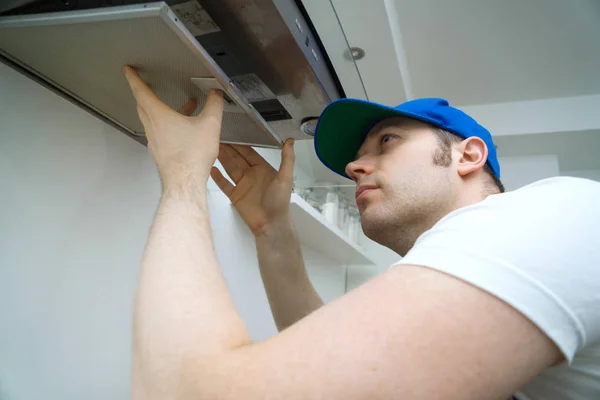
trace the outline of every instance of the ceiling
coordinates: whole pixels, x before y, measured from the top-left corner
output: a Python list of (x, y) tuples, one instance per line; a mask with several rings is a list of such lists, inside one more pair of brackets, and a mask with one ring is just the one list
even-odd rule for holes
[[(331, 0), (349, 45), (364, 48), (366, 57), (356, 62), (371, 100), (395, 105), (410, 98), (423, 97), (443, 97), (460, 106), (577, 96), (600, 93), (600, 0), (504, 0), (369, 0)], [(327, 49), (329, 53), (337, 54), (337, 49)]]
[[(487, 0), (303, 0), (311, 14), (333, 7), (338, 21), (327, 23), (325, 29), (315, 24), (329, 55), (335, 57), (344, 50), (328, 43), (328, 37), (321, 32), (332, 32), (332, 24), (339, 22), (349, 45), (362, 48), (366, 55), (355, 63), (369, 100), (395, 105), (414, 97), (445, 97), (454, 105), (469, 107), (470, 112), (477, 110), (492, 133), (505, 134), (501, 128), (511, 127), (511, 135), (495, 137), (501, 158), (548, 154), (557, 154), (561, 170), (600, 169), (600, 123), (594, 120), (581, 124), (590, 110), (600, 109), (600, 100), (597, 106), (589, 105), (588, 95), (600, 95), (600, 0), (507, 0), (503, 1)], [(348, 183), (322, 166), (314, 154), (311, 142), (297, 146), (299, 165), (320, 180)], [(355, 82), (356, 76), (345, 79), (342, 69), (335, 67), (341, 81)], [(547, 131), (537, 130), (543, 126)]]
[(483, 0), (395, 0), (397, 14), (413, 90), (415, 97), (445, 97), (458, 105), (467, 105), (586, 95), (600, 93), (600, 2), (596, 0), (511, 0), (505, 1)]

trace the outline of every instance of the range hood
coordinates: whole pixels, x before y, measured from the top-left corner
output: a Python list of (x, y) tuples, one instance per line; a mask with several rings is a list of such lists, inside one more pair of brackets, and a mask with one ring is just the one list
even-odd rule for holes
[(22, 71), (76, 104), (116, 127), (139, 142), (146, 143), (134, 101), (121, 70), (124, 64), (133, 65), (162, 100), (173, 108), (179, 108), (189, 98), (196, 98), (201, 107), (210, 88), (220, 88), (225, 92), (227, 101), (223, 123), (222, 141), (266, 147), (280, 147), (286, 138), (307, 139), (311, 131), (306, 125), (313, 123), (327, 104), (343, 95), (343, 91), (305, 15), (293, 0), (176, 0), (143, 4), (138, 0), (12, 0), (12, 7), (0, 9), (0, 60)]

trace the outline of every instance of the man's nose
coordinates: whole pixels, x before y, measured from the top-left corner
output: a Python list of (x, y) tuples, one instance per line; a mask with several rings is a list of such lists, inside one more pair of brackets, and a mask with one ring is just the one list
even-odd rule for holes
[(358, 159), (347, 164), (345, 170), (346, 174), (353, 180), (357, 182), (362, 176), (371, 174), (374, 168), (372, 162), (367, 159), (367, 157), (363, 157)]

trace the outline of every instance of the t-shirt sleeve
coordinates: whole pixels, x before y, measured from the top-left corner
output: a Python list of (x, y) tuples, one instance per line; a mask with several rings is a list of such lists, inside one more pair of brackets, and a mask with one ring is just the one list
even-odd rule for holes
[(482, 202), (454, 211), (443, 218), (430, 230), (422, 234), (407, 255), (396, 265), (409, 264), (432, 268), (466, 281), (501, 299), (519, 311), (541, 329), (560, 349), (570, 363), (578, 351), (586, 346), (600, 341), (600, 229), (600, 183), (584, 179), (562, 177), (544, 180), (512, 192), (490, 196)]

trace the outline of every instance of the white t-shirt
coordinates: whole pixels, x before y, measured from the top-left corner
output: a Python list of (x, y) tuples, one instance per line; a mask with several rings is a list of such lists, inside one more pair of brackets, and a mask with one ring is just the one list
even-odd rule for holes
[(519, 400), (581, 400), (600, 399), (600, 183), (586, 179), (557, 177), (540, 181), (511, 192), (490, 196), (481, 202), (452, 212), (419, 237), (414, 246), (400, 263), (425, 266), (444, 272), (468, 282), (498, 297), (518, 310), (540, 328), (562, 351), (567, 362), (545, 370), (516, 394)]

